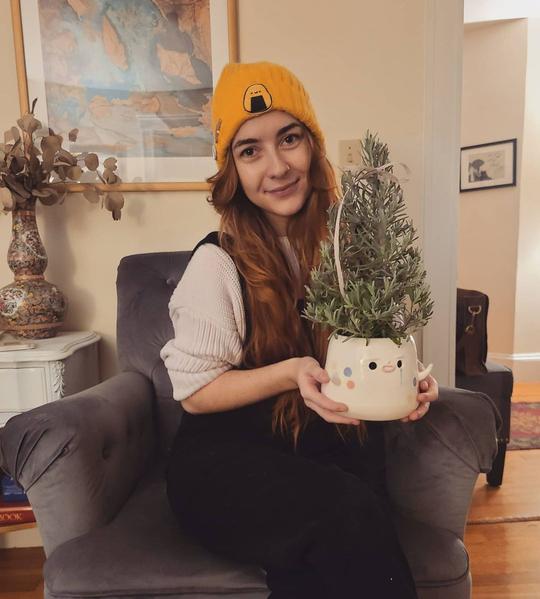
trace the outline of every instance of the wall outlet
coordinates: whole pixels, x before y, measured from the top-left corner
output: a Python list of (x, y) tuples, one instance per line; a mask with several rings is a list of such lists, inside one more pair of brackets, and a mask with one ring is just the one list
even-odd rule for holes
[(359, 167), (361, 164), (361, 139), (354, 139), (352, 140), (339, 140), (339, 165), (343, 168)]

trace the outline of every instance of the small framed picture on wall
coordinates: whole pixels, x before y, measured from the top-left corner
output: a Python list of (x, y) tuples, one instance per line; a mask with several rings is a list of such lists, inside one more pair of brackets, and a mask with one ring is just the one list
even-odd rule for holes
[(482, 189), (516, 186), (516, 138), (466, 147), (461, 148), (460, 175), (460, 192), (473, 191)]

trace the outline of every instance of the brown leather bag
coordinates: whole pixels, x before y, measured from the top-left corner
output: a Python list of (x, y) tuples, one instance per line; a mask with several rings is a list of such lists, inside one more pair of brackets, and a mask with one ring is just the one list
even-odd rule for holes
[(456, 373), (466, 375), (481, 375), (487, 372), (486, 364), (487, 356), (487, 318), (489, 303), (488, 295), (479, 291), (462, 289), (457, 288), (456, 337)]

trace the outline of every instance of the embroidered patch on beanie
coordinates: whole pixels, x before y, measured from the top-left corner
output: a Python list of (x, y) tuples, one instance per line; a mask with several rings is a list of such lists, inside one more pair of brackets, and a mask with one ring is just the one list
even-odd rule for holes
[(264, 84), (258, 83), (249, 86), (244, 93), (243, 104), (244, 110), (249, 113), (261, 113), (270, 110), (272, 106), (272, 96)]

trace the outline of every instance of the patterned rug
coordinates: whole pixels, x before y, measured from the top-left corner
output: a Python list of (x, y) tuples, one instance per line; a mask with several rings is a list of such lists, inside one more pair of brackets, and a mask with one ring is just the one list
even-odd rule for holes
[(511, 402), (511, 425), (510, 442), (507, 448), (511, 450), (528, 449), (535, 449), (540, 448), (540, 403)]

